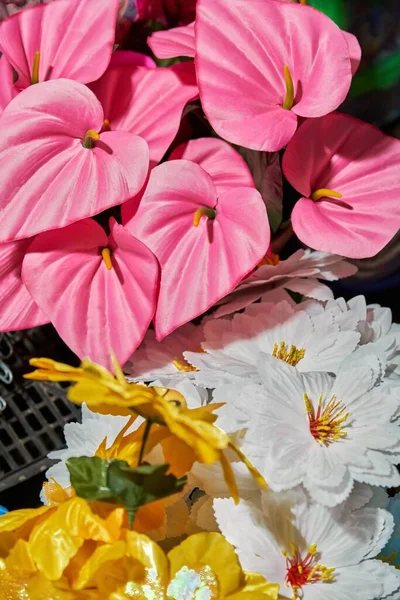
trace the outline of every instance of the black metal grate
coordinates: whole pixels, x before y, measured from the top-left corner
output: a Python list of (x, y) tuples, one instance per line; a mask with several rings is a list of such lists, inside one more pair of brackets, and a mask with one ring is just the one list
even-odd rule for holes
[(47, 327), (9, 334), (4, 334), (0, 342), (0, 354), (13, 375), (13, 380), (10, 384), (0, 383), (0, 396), (4, 402), (4, 408), (0, 413), (0, 492), (30, 478), (48, 467), (52, 463), (46, 457), (49, 452), (64, 447), (63, 427), (66, 423), (80, 418), (80, 409), (66, 399), (66, 385), (31, 381), (23, 379), (22, 375), (29, 371), (28, 359), (34, 356), (46, 356), (71, 362), (71, 357), (67, 349), (52, 329)]

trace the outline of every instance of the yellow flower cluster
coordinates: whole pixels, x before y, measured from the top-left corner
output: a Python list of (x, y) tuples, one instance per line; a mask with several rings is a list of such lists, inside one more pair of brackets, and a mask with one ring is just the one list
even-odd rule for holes
[[(190, 536), (166, 555), (160, 546), (144, 535), (123, 527), (123, 508), (114, 508), (105, 519), (97, 514), (94, 507), (83, 499), (74, 497), (57, 507), (53, 506), (29, 510), (20, 510), (4, 515), (0, 519), (0, 600), (129, 600), (133, 598), (144, 600), (185, 600), (189, 589), (193, 592), (192, 598), (206, 597), (212, 600), (277, 600), (278, 586), (267, 582), (262, 576), (243, 572), (232, 546), (219, 533), (203, 533)], [(201, 589), (208, 594), (200, 597)]]
[(102, 367), (84, 359), (79, 369), (48, 359), (31, 359), (30, 364), (38, 369), (25, 377), (45, 381), (70, 381), (75, 383), (68, 392), (69, 400), (79, 404), (86, 403), (90, 409), (103, 414), (141, 416), (154, 425), (147, 441), (149, 445), (162, 444), (166, 462), (171, 465), (171, 471), (174, 475), (179, 476), (190, 471), (195, 461), (206, 464), (221, 463), (225, 480), (236, 503), (240, 500), (234, 475), (229, 461), (223, 452), (230, 448), (246, 466), (261, 487), (266, 488), (266, 481), (224, 431), (215, 426), (217, 416), (213, 412), (223, 405), (211, 404), (195, 409), (189, 409), (184, 398), (179, 392), (165, 388), (151, 387), (134, 383), (128, 383), (118, 363), (114, 360), (115, 377)]

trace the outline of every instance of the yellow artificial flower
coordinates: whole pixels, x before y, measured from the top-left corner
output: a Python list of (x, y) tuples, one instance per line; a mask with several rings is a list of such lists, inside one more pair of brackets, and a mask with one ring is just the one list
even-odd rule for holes
[(30, 364), (39, 368), (25, 377), (38, 380), (63, 381), (75, 381), (75, 385), (69, 389), (68, 398), (78, 404), (86, 403), (91, 410), (104, 414), (123, 415), (139, 415), (145, 418), (149, 424), (155, 424), (156, 429), (152, 432), (162, 444), (166, 461), (174, 467), (173, 474), (179, 476), (189, 471), (195, 461), (210, 465), (219, 461), (223, 469), (224, 477), (235, 503), (239, 502), (239, 495), (235, 478), (231, 465), (223, 452), (230, 448), (246, 466), (262, 488), (266, 488), (266, 482), (262, 476), (225, 432), (214, 425), (218, 415), (212, 414), (223, 404), (211, 404), (195, 409), (189, 409), (183, 396), (178, 392), (167, 388), (149, 387), (134, 383), (128, 383), (114, 356), (115, 377), (105, 369), (85, 359), (79, 368), (75, 368), (43, 358), (30, 360)]

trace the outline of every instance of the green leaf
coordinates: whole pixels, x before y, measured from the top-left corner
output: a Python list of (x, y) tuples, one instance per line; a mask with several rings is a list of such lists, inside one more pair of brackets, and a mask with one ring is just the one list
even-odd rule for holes
[(111, 491), (109, 488), (107, 479), (109, 464), (111, 461), (104, 460), (98, 457), (95, 456), (91, 457), (76, 457), (70, 458), (66, 461), (66, 465), (70, 474), (70, 481), (77, 495), (87, 500), (103, 500), (111, 497)]
[(155, 465), (143, 464), (132, 469), (127, 462), (119, 460), (105, 460), (98, 457), (81, 457), (67, 459), (67, 467), (70, 474), (71, 484), (79, 496), (88, 500), (100, 500), (125, 506), (130, 518), (131, 525), (135, 514), (141, 506), (169, 496), (181, 491), (187, 482), (187, 477), (177, 478), (171, 474), (166, 474), (169, 468), (169, 464)]

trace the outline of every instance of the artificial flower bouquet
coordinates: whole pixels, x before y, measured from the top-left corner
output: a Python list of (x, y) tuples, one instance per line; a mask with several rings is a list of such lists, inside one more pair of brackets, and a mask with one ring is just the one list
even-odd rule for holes
[[(400, 220), (400, 142), (370, 125), (336, 111), (348, 93), (362, 53), (356, 39), (308, 4), (277, 0), (167, 0), (121, 3), (117, 0), (58, 0), (19, 12), (0, 25), (0, 212), (0, 332), (51, 324), (82, 362), (75, 367), (46, 358), (33, 358), (29, 379), (71, 383), (67, 398), (82, 406), (82, 422), (65, 425), (66, 448), (50, 454), (56, 462), (47, 472), (39, 506), (0, 515), (0, 600), (278, 600), (400, 600), (400, 502), (392, 488), (400, 487), (400, 327), (392, 322), (391, 310), (367, 303), (365, 298), (336, 299), (327, 283), (355, 274), (356, 268), (347, 259), (374, 257), (398, 232)], [(129, 7), (138, 27), (153, 31), (139, 53), (115, 41), (116, 21)]]

